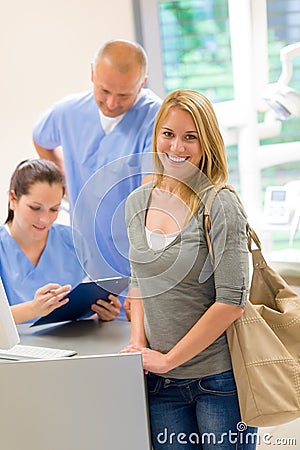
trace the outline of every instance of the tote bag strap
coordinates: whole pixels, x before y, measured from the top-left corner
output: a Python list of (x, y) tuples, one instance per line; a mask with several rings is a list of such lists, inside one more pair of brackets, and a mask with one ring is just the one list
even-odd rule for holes
[[(206, 199), (204, 203), (204, 209), (203, 213), (204, 217), (204, 228), (208, 249), (210, 256), (212, 264), (214, 260), (213, 250), (211, 242), (210, 233), (211, 227), (210, 212), (214, 201), (217, 194), (223, 189), (227, 189), (235, 195), (245, 214), (247, 216), (242, 202), (238, 194), (234, 188), (230, 185), (225, 185), (211, 188)], [(261, 251), (261, 244), (260, 240), (258, 236), (252, 227), (247, 222), (247, 242), (249, 253), (250, 251), (253, 257), (252, 249), (253, 251), (253, 243), (255, 244), (256, 248)]]

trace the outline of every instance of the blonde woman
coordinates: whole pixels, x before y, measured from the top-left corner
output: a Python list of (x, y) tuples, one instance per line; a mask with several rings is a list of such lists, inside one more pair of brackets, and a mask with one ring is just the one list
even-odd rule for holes
[(213, 265), (210, 259), (203, 226), (203, 206), (212, 187), (225, 184), (228, 175), (225, 148), (213, 108), (209, 100), (198, 92), (190, 90), (176, 90), (166, 97), (157, 114), (153, 135), (154, 181), (143, 185), (129, 196), (126, 207), (126, 218), (130, 243), (131, 281), (131, 309), (132, 333), (130, 346), (123, 351), (142, 351), (143, 368), (147, 374), (152, 443), (154, 449), (226, 449), (255, 449), (256, 430), (241, 423), (237, 394), (225, 332), (232, 322), (242, 315), (248, 288), (248, 256), (246, 238), (247, 221), (234, 195), (227, 190), (221, 191), (216, 197), (210, 213), (212, 225), (211, 235), (214, 258)]

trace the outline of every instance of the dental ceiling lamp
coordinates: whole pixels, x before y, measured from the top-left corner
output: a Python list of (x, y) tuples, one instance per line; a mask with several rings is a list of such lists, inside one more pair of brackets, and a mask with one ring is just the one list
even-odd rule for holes
[(284, 120), (294, 117), (300, 116), (300, 92), (288, 86), (292, 76), (293, 68), (293, 64), (292, 62), (295, 57), (300, 55), (300, 42), (283, 47), (280, 53), (280, 59), (282, 63), (282, 72), (277, 82), (269, 85), (264, 97), (264, 99), (269, 106), (275, 113), (279, 119)]

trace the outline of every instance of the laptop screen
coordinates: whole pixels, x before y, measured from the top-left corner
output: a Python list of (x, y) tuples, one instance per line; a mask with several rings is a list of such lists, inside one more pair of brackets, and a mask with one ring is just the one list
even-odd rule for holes
[(0, 349), (9, 349), (18, 344), (20, 340), (18, 332), (14, 321), (3, 284), (0, 277)]

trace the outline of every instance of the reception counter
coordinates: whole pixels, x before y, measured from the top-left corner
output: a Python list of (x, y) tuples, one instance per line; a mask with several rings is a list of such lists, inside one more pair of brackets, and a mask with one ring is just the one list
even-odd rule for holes
[(50, 326), (32, 327), (23, 324), (18, 326), (21, 344), (77, 350), (78, 355), (64, 359), (10, 362), (0, 365), (0, 396), (1, 400), (0, 429), (1, 448), (11, 450), (150, 450), (147, 402), (145, 391), (145, 383), (140, 354), (116, 354), (129, 342), (130, 324), (126, 320), (118, 319), (112, 322), (104, 323), (97, 320), (87, 320)]

